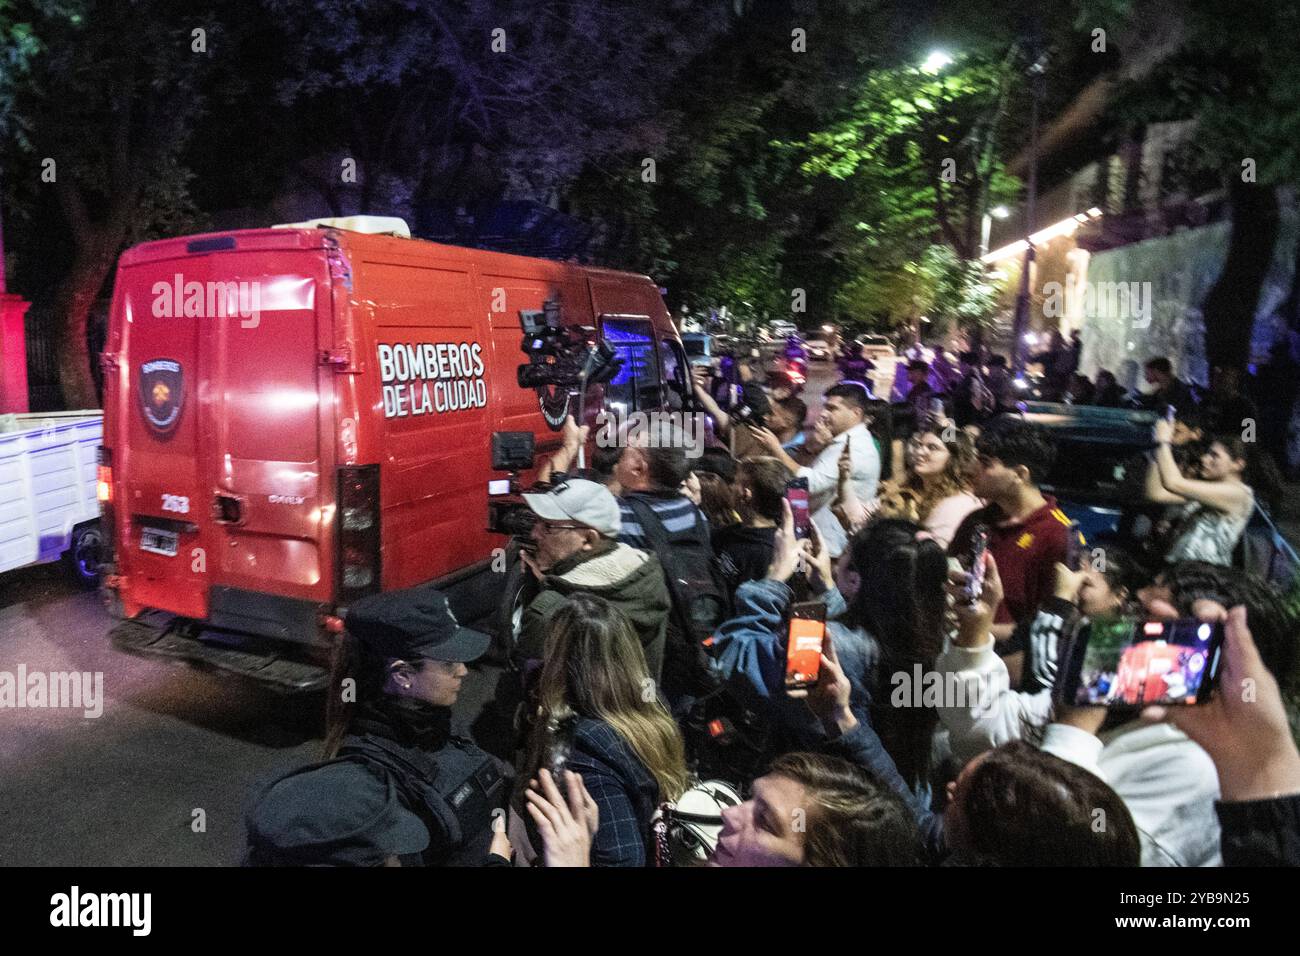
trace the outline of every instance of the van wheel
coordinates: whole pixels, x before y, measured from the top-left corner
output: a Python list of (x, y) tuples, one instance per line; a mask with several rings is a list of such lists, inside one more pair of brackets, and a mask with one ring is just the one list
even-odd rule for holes
[(523, 612), (536, 594), (536, 580), (526, 569), (516, 552), (513, 556), (506, 575), (496, 622), (496, 637), (491, 652), (498, 663), (514, 665), (521, 629)]
[(104, 540), (97, 521), (74, 528), (69, 549), (65, 554), (69, 574), (75, 582), (88, 589), (97, 588), (99, 583), (100, 558)]

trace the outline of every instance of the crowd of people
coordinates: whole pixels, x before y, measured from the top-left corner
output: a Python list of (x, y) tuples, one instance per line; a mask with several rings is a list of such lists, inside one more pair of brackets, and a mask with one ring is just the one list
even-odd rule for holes
[[(589, 469), (574, 469), (589, 430), (566, 420), (562, 446), (541, 470), (548, 483), (523, 497), (536, 520), (522, 560), (529, 584), (504, 681), (518, 713), (513, 761), (503, 761), (450, 732), (450, 712), (470, 663), (488, 651), (488, 637), (458, 624), (441, 593), (421, 588), (370, 596), (351, 607), (334, 664), (324, 760), (263, 786), (247, 813), (250, 864), (629, 866), (1079, 865), (1083, 866), (1300, 864), (1300, 763), (1287, 708), (1300, 683), (1300, 637), (1292, 608), (1275, 586), (1233, 565), (1233, 547), (1261, 496), (1252, 450), (1219, 426), (1240, 411), (1227, 389), (1201, 402), (1157, 360), (1148, 365), (1156, 405), (1177, 410), (1154, 425), (1146, 485), (1153, 508), (1168, 508), (1160, 542), (1143, 554), (1108, 546), (1101, 564), (1043, 483), (1058, 453), (1050, 436), (1011, 414), (1005, 364), (965, 353), (945, 386), (919, 358), (906, 367), (912, 394), (897, 412), (853, 379), (825, 390), (815, 421), (788, 379), (749, 366), (742, 388), (723, 395), (704, 372), (694, 382), (698, 408), (712, 420), (713, 445), (692, 459), (668, 427), (596, 451)], [(1225, 629), (1219, 689), (1208, 702), (1131, 711), (1076, 706), (1053, 691), (1071, 642), (1091, 620), (1122, 614), (1153, 621), (1193, 618)], [(789, 620), (812, 603), (826, 622), (817, 680), (798, 687), (786, 680)], [(915, 687), (934, 674), (945, 691), (932, 701)], [(807, 534), (792, 505), (806, 488)], [(1075, 392), (1077, 369), (1057, 374)]]

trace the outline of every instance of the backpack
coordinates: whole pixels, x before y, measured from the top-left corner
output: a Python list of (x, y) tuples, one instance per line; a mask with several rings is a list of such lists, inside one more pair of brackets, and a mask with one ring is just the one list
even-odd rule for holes
[(662, 804), (656, 813), (653, 825), (656, 867), (679, 867), (696, 866), (705, 862), (716, 847), (723, 823), (721, 814), (726, 808), (738, 805), (744, 801), (733, 786), (721, 780), (708, 780), (697, 783), (682, 794), (677, 801)]
[(664, 684), (694, 693), (705, 693), (716, 688), (718, 681), (712, 675), (712, 662), (705, 644), (732, 612), (732, 596), (713, 550), (706, 522), (697, 522), (690, 536), (679, 536), (670, 543), (667, 532), (649, 504), (633, 496), (623, 498), (636, 516), (651, 549), (662, 565), (671, 605), (664, 669)]
[(428, 752), (406, 747), (375, 734), (346, 737), (336, 759), (358, 759), (382, 767), (393, 780), (403, 801), (430, 829), (430, 847), (451, 847), (453, 852), (464, 849), (473, 854), (473, 842), (491, 829), (496, 809), (504, 805), (509, 780), (501, 762), (466, 739), (452, 736), (438, 752)]

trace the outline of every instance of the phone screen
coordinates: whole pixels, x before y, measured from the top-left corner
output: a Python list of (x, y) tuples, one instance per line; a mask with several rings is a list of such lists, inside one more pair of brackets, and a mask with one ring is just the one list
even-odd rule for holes
[(810, 537), (811, 531), (811, 519), (809, 505), (809, 494), (807, 478), (796, 478), (787, 483), (785, 496), (790, 505), (793, 518), (796, 537), (800, 539), (806, 539)]
[(970, 576), (965, 592), (966, 602), (972, 606), (981, 598), (986, 571), (986, 556), (988, 544), (988, 529), (982, 525), (978, 525), (973, 532), (970, 552), (968, 569)]
[(825, 633), (825, 604), (821, 602), (803, 602), (792, 607), (787, 640), (787, 655), (785, 685), (787, 689), (807, 688), (817, 683), (820, 670), (820, 661)]
[(1131, 618), (1097, 618), (1081, 630), (1071, 650), (1069, 665), (1060, 672), (1064, 683), (1059, 698), (1074, 705), (1103, 705), (1116, 709), (1134, 709), (1154, 705), (1192, 705), (1207, 698), (1216, 678), (1223, 638), (1223, 626), (1190, 619), (1174, 621), (1149, 621)]

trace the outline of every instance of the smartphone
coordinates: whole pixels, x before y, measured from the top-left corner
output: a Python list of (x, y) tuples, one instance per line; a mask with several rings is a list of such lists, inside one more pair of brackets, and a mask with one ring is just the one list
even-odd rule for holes
[(787, 690), (808, 688), (816, 684), (819, 677), (821, 657), (826, 628), (825, 624), (826, 606), (821, 600), (795, 603), (791, 607), (786, 648), (787, 656), (784, 683)]
[(1060, 668), (1054, 693), (1058, 701), (1071, 706), (1102, 705), (1116, 711), (1136, 711), (1151, 705), (1175, 706), (1195, 704), (1207, 700), (1216, 682), (1224, 636), (1223, 624), (1188, 619), (1163, 621), (1129, 617), (1095, 618), (1077, 633), (1066, 658), (1066, 667)]
[(809, 507), (809, 486), (806, 478), (795, 478), (786, 483), (785, 496), (790, 506), (794, 521), (795, 534), (797, 539), (808, 539), (811, 534), (811, 519)]
[(964, 593), (965, 603), (971, 606), (975, 605), (982, 595), (986, 569), (986, 562), (985, 557), (988, 545), (988, 529), (983, 525), (977, 525), (973, 532), (968, 567), (969, 578)]

